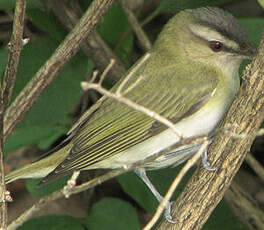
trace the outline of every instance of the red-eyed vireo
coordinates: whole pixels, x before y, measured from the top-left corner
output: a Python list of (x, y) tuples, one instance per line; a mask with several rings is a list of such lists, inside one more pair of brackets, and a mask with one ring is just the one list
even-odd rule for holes
[[(175, 124), (176, 128), (183, 137), (193, 137), (210, 133), (218, 124), (228, 109), (238, 91), (240, 84), (238, 70), (242, 60), (253, 56), (254, 50), (248, 40), (247, 36), (240, 23), (229, 13), (221, 9), (208, 7), (191, 10), (184, 10), (172, 18), (165, 26), (151, 50), (149, 59), (135, 71), (125, 87), (129, 87), (140, 77), (144, 78), (134, 88), (124, 95), (131, 100), (152, 110), (167, 118)], [(107, 99), (91, 113), (86, 113), (68, 133), (68, 138), (53, 150), (52, 154), (34, 163), (10, 173), (6, 178), (6, 182), (8, 183), (20, 178), (44, 177), (43, 183), (77, 170), (85, 170), (102, 168), (113, 169), (122, 167), (144, 159), (179, 141), (179, 136), (169, 128), (146, 115), (136, 111), (112, 99)], [(162, 199), (161, 195), (157, 192), (145, 174), (145, 169), (157, 169), (170, 166), (175, 166), (184, 161), (199, 149), (200, 144), (189, 146), (183, 146), (147, 164), (143, 168), (136, 171), (152, 191), (159, 201)], [(166, 213), (167, 220), (171, 220), (168, 203)], [(136, 63), (128, 72), (129, 74), (135, 67)]]

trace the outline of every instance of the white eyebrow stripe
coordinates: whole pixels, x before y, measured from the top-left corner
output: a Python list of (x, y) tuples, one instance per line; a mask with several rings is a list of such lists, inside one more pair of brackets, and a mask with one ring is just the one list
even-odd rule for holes
[(233, 49), (238, 49), (239, 47), (238, 45), (235, 41), (231, 40), (224, 36), (222, 34), (215, 30), (212, 30), (212, 28), (199, 24), (190, 24), (189, 27), (190, 31), (194, 34), (208, 41), (219, 41), (223, 43), (227, 46), (232, 48)]

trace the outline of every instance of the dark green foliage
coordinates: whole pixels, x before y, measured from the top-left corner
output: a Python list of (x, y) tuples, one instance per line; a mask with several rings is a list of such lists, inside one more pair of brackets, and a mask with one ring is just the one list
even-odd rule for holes
[(55, 191), (62, 188), (67, 182), (70, 178), (70, 175), (60, 178), (57, 180), (41, 186), (38, 186), (39, 182), (43, 179), (29, 179), (26, 181), (26, 185), (27, 189), (31, 194), (33, 196), (37, 198), (39, 198), (47, 195), (50, 194)]
[[(7, 9), (13, 9), (15, 6), (16, 0), (1, 0), (0, 3), (0, 9), (6, 10)], [(42, 8), (42, 4), (40, 0), (27, 0), (27, 9), (37, 9)]]
[(95, 204), (92, 208), (88, 216), (87, 215), (86, 223), (87, 229), (92, 230), (106, 230), (104, 229), (113, 230), (136, 230), (141, 228), (139, 226), (137, 214), (134, 208), (128, 203), (120, 199), (114, 198), (105, 198)]
[[(69, 62), (57, 78), (44, 93), (37, 102), (27, 114), (25, 118), (13, 134), (7, 141), (5, 148), (6, 152), (10, 151), (22, 146), (34, 144), (40, 144), (46, 148), (68, 129), (67, 125), (70, 124), (71, 119), (70, 114), (74, 107), (80, 99), (81, 93), (80, 83), (84, 78), (87, 73), (87, 58), (81, 54), (78, 54)], [(15, 85), (13, 98), (18, 95), (26, 84), (51, 55), (59, 44), (48, 38), (44, 38), (32, 42), (24, 48), (21, 56), (16, 85)], [(42, 143), (46, 142), (46, 146)]]
[(26, 222), (20, 227), (17, 229), (22, 230), (48, 230), (46, 229), (53, 230), (83, 230), (85, 229), (81, 224), (78, 219), (75, 218), (70, 216), (49, 215), (48, 215), (46, 216), (45, 216), (34, 218)]

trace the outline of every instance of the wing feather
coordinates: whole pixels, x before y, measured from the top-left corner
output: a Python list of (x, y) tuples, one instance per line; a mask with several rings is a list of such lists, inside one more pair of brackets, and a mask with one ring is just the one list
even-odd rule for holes
[[(85, 123), (80, 122), (70, 131), (73, 133), (71, 141), (72, 147), (68, 156), (46, 179), (53, 176), (68, 173), (74, 170), (86, 169), (93, 165), (115, 155), (116, 155), (166, 129), (166, 127), (148, 116), (134, 110), (111, 99), (105, 99), (98, 108), (87, 116)], [(151, 79), (151, 73), (145, 72), (146, 76), (137, 86), (137, 90), (131, 90), (126, 96), (133, 101), (159, 113), (164, 116), (173, 121), (177, 121), (193, 108), (199, 109), (199, 105), (202, 105), (201, 98), (209, 98), (214, 90), (217, 86), (218, 80), (215, 71), (201, 79), (198, 87), (196, 82), (188, 80), (188, 73), (178, 74), (175, 69), (167, 71), (157, 69), (157, 73), (160, 77)], [(187, 81), (184, 82), (185, 88), (177, 86), (177, 80)], [(153, 90), (154, 85), (160, 86), (157, 89)], [(140, 75), (135, 73), (135, 80)], [(189, 73), (192, 74), (201, 74), (199, 73)]]

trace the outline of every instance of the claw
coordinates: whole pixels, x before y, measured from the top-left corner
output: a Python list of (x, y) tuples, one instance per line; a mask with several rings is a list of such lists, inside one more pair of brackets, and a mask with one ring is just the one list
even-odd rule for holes
[(172, 202), (168, 202), (165, 208), (164, 212), (164, 216), (168, 222), (173, 223), (171, 224), (175, 224), (177, 222), (173, 220), (170, 211), (171, 213), (171, 208)]
[(217, 169), (215, 168), (210, 166), (210, 163), (208, 162), (207, 153), (207, 149), (202, 155), (202, 163), (204, 168), (209, 171), (214, 171)]

